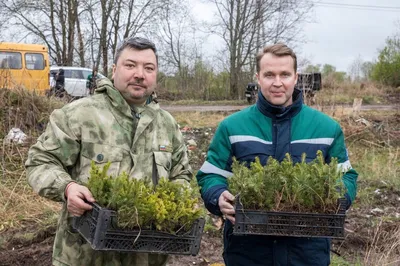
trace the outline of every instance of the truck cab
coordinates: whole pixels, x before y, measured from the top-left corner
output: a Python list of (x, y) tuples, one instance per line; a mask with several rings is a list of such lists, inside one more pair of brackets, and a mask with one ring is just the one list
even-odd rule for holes
[(321, 89), (321, 73), (317, 72), (314, 73), (298, 73), (298, 79), (295, 88), (303, 91), (303, 100), (307, 103), (311, 104), (315, 104), (315, 93)]
[(311, 93), (315, 93), (315, 92), (320, 90), (321, 88), (321, 73), (298, 73), (298, 79), (296, 84), (295, 87), (296, 88), (303, 91), (305, 93), (303, 94)]
[(256, 83), (248, 83), (248, 84), (245, 91), (245, 95), (247, 100), (249, 104), (255, 103), (256, 102), (259, 89), (259, 85)]

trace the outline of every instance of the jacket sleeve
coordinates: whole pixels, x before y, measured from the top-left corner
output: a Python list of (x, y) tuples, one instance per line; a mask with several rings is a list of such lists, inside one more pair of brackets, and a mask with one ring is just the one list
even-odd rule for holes
[(191, 181), (193, 175), (192, 170), (189, 164), (189, 160), (187, 150), (182, 134), (179, 129), (175, 121), (175, 130), (173, 138), (173, 144), (172, 163), (172, 167), (169, 178), (174, 182), (181, 182), (186, 183)]
[(68, 125), (68, 118), (62, 109), (57, 109), (50, 115), (50, 120), (44, 133), (38, 139), (36, 143), (30, 149), (28, 153), (28, 158), (25, 164), (27, 172), (27, 180), (35, 192), (42, 196), (55, 201), (65, 201), (64, 192), (66, 185), (72, 181), (71, 177), (68, 173), (68, 168), (74, 165), (78, 157), (80, 149), (80, 143)]
[(340, 170), (343, 172), (343, 181), (347, 191), (346, 193), (349, 194), (345, 197), (350, 201), (349, 206), (353, 202), (356, 197), (357, 187), (357, 183), (358, 173), (352, 167), (349, 159), (348, 154), (345, 143), (344, 136), (343, 132), (339, 125), (337, 125), (337, 129), (336, 131), (335, 138), (329, 151), (329, 157), (336, 157), (338, 160)]
[(232, 153), (231, 146), (227, 130), (224, 122), (221, 122), (213, 138), (208, 151), (206, 160), (197, 174), (196, 178), (201, 190), (201, 195), (207, 209), (212, 213), (216, 215), (222, 215), (218, 204), (218, 200), (221, 194), (226, 190), (228, 190), (227, 178), (232, 176), (229, 163)]

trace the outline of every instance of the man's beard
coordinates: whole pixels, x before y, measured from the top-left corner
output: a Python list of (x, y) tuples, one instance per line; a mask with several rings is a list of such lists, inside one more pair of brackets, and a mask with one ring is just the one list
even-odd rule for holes
[(131, 93), (131, 97), (136, 100), (147, 99), (151, 94), (147, 89), (146, 87), (146, 90), (142, 91), (140, 91), (140, 94), (135, 91)]

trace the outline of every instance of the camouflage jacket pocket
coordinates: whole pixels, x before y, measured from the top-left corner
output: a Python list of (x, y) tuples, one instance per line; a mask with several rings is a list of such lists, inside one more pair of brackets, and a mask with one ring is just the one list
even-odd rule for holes
[(101, 167), (105, 165), (106, 163), (111, 162), (108, 174), (116, 176), (120, 173), (121, 163), (123, 159), (124, 155), (124, 150), (120, 148), (114, 146), (94, 143), (89, 143), (85, 142), (87, 143), (82, 143), (81, 151), (80, 170), (79, 178), (82, 182), (86, 183), (89, 176), (91, 166), (91, 162), (94, 161), (96, 165)]
[(158, 177), (160, 178), (162, 177), (169, 178), (170, 173), (172, 165), (172, 154), (169, 152), (163, 152), (155, 151), (154, 153), (154, 157), (157, 168), (158, 173)]

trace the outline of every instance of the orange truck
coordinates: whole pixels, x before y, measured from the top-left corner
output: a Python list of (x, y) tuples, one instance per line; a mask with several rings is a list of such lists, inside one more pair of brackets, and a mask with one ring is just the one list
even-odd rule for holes
[(25, 88), (41, 94), (45, 93), (50, 87), (49, 81), (50, 71), (48, 49), (46, 46), (37, 44), (26, 44), (18, 43), (0, 42), (0, 88), (6, 88), (10, 89), (17, 88)]

